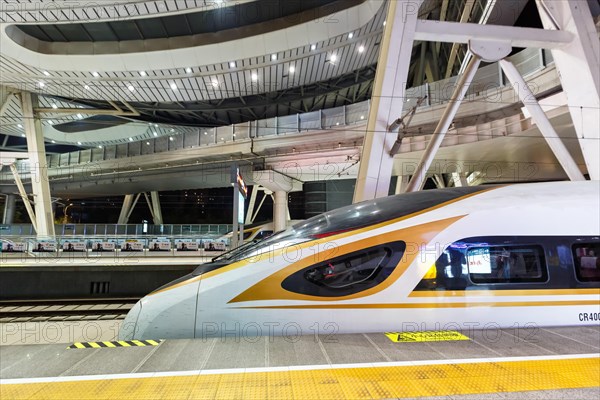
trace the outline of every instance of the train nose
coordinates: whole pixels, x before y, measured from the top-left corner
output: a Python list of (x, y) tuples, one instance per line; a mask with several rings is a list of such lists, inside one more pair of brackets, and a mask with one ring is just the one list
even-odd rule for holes
[(118, 336), (119, 340), (130, 340), (134, 339), (138, 319), (142, 309), (142, 304), (141, 300), (134, 305), (127, 315), (122, 324), (120, 328)]

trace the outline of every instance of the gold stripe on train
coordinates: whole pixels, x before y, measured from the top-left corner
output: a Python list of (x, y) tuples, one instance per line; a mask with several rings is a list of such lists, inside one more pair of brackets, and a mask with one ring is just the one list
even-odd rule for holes
[(586, 301), (576, 300), (568, 301), (556, 301), (504, 302), (463, 302), (441, 303), (400, 303), (378, 304), (324, 304), (302, 305), (284, 305), (262, 306), (245, 306), (233, 307), (237, 309), (412, 309), (435, 308), (464, 308), (487, 307), (530, 307), (553, 306), (576, 306), (595, 305), (600, 306), (600, 300), (592, 300)]
[(468, 297), (511, 296), (524, 296), (567, 295), (600, 295), (600, 288), (583, 288), (579, 289), (529, 289), (507, 290), (465, 290), (459, 291), (455, 290), (439, 291), (413, 291), (408, 297), (416, 297), (427, 298), (431, 297), (444, 298)]

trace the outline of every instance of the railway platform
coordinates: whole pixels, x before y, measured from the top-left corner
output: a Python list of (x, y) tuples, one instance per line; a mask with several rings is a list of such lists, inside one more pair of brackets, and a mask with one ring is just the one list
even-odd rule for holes
[(587, 399), (600, 398), (600, 326), (543, 328), (532, 326), (504, 329), (488, 326), (480, 329), (419, 334), (411, 332), (393, 333), (288, 335), (280, 337), (243, 337), (232, 334), (224, 338), (200, 338), (192, 340), (112, 341), (105, 335), (102, 342), (77, 342), (82, 337), (71, 337), (75, 342), (20, 345), (18, 340), (0, 347), (0, 396), (4, 399), (161, 399), (165, 398), (182, 399), (368, 399), (391, 398), (480, 399)]

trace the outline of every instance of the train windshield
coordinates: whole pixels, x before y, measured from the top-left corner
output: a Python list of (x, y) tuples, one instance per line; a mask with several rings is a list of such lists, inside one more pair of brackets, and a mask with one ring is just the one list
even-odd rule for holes
[(488, 189), (480, 186), (481, 187), (462, 187), (414, 192), (367, 201), (340, 208), (315, 216), (267, 238), (249, 243), (213, 259), (214, 262), (218, 262), (239, 260), (260, 253), (283, 243), (296, 244), (300, 242), (322, 238), (399, 218), (417, 212)]

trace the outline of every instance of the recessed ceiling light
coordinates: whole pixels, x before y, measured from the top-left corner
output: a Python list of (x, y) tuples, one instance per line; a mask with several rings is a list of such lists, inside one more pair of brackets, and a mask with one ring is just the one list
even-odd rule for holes
[(185, 69), (185, 72), (189, 74), (190, 73), (192, 73), (192, 68), (188, 67)]
[(85, 85), (84, 88), (86, 90), (90, 90), (90, 87), (87, 85)]
[(77, 143), (78, 145), (82, 145), (82, 142), (78, 141)]
[(24, 127), (20, 124), (16, 125), (19, 127), (17, 128), (22, 128)]
[(211, 83), (213, 87), (218, 87), (219, 85), (219, 81), (217, 80), (213, 80)]
[(174, 132), (176, 130), (172, 128), (171, 127), (170, 132)]
[(156, 137), (158, 136), (158, 133), (157, 132), (153, 132), (153, 136)]
[(133, 138), (131, 136), (129, 139), (130, 142), (133, 142)]
[(330, 58), (330, 62), (334, 63), (335, 62), (337, 61), (337, 55), (335, 54), (331, 54)]
[(205, 135), (207, 135), (209, 133), (205, 131), (204, 134)]
[(158, 127), (158, 123), (157, 125), (155, 122), (154, 127)]
[(310, 48), (312, 49), (310, 50), (314, 50), (312, 51), (316, 50), (317, 47), (316, 44), (312, 44)]
[(53, 102), (51, 106), (53, 109), (57, 109), (59, 107), (54, 103)]
[(351, 31), (348, 35), (348, 38), (351, 39), (354, 37), (354, 33), (352, 32)]
[(294, 67), (293, 65), (289, 67), (289, 73), (292, 73), (292, 75), (295, 71), (295, 65)]
[(271, 60), (273, 61), (277, 60), (277, 54), (272, 54), (271, 56)]
[(360, 47), (359, 45), (358, 51), (359, 53), (363, 53), (365, 51), (365, 47), (361, 45)]
[(102, 145), (98, 145), (98, 148), (101, 149), (104, 147)]
[(51, 125), (52, 125), (55, 123), (51, 120), (50, 120), (47, 122)]
[(80, 120), (81, 119), (83, 118), (82, 114), (77, 114), (77, 116)]
[(53, 144), (57, 142), (55, 140), (51, 140), (51, 144), (52, 142)]
[(94, 71), (93, 73), (92, 71), (92, 75), (95, 77), (99, 77), (99, 73)]
[(173, 82), (173, 83), (170, 84), (170, 86), (172, 90), (176, 90), (178, 89), (177, 84)]
[(147, 72), (145, 71), (140, 71), (139, 73), (142, 77), (146, 77), (147, 76)]
[(45, 76), (50, 76), (50, 73), (48, 71), (44, 70), (45, 71), (42, 71)]
[(42, 88), (45, 86), (45, 83), (41, 81), (39, 82), (38, 83), (39, 87)]
[(21, 137), (25, 137), (27, 136), (23, 133), (22, 135), (21, 133)]
[(135, 91), (135, 87), (133, 85), (129, 85), (128, 88), (128, 90), (132, 92)]
[(235, 61), (231, 61), (229, 64), (230, 68), (234, 68), (236, 67), (236, 63)]
[(148, 142), (147, 140), (146, 145), (148, 145), (149, 147), (150, 143), (149, 140)]
[(173, 137), (169, 137), (169, 140), (172, 141), (175, 139)]
[(339, 126), (341, 124), (338, 122), (337, 121), (336, 126)]
[(256, 73), (252, 73), (251, 77), (252, 81), (257, 81), (258, 79), (258, 74)]
[(360, 118), (362, 120), (364, 120), (365, 116), (363, 115), (361, 115)]

